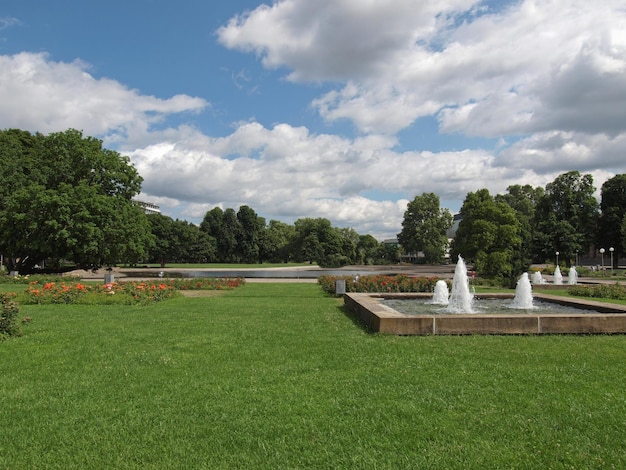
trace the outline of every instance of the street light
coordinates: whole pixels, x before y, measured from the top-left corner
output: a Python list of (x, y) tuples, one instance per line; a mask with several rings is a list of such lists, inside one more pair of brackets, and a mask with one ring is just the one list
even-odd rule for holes
[(559, 253), (560, 255), (559, 251), (556, 251), (556, 266), (559, 266)]
[(611, 247), (609, 249), (611, 257), (611, 269), (613, 272), (613, 255), (614, 249), (615, 248)]
[(599, 251), (601, 255), (602, 269), (604, 271), (604, 257), (605, 249), (601, 247)]

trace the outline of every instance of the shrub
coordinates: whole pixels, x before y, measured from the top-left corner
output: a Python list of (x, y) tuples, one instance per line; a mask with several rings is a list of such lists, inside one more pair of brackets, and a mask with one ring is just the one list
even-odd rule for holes
[(221, 290), (232, 289), (243, 284), (244, 279), (201, 278), (203, 279), (187, 279), (116, 282), (104, 284), (73, 282), (47, 282), (31, 281), (24, 293), (24, 303), (31, 304), (139, 304), (145, 305), (166, 300), (175, 296), (179, 290)]
[(583, 297), (600, 298), (619, 300), (626, 300), (626, 288), (616, 283), (617, 284), (601, 284), (590, 286), (577, 285), (568, 289), (568, 292), (572, 295)]
[(322, 276), (318, 278), (318, 282), (326, 292), (335, 294), (335, 280), (345, 280), (346, 286), (346, 292), (361, 292), (365, 293), (374, 292), (432, 292), (439, 277), (412, 277), (405, 275), (388, 276), (386, 275), (367, 275), (358, 277), (346, 276)]
[(21, 335), (21, 330), (19, 325), (16, 320), (19, 313), (19, 307), (17, 303), (11, 299), (15, 298), (15, 293), (0, 293), (0, 301), (2, 305), (2, 309), (0, 311), (0, 340), (9, 336), (17, 336)]

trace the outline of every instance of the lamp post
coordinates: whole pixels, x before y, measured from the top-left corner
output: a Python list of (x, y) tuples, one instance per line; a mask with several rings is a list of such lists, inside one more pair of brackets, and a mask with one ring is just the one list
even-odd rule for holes
[(614, 249), (615, 248), (611, 247), (609, 249), (611, 257), (611, 269), (613, 272), (613, 255)]
[(576, 266), (579, 266), (579, 253), (577, 250), (576, 255)]
[(558, 268), (559, 264), (559, 253), (560, 255), (559, 251), (556, 251), (556, 265)]
[(600, 248), (599, 253), (600, 251), (601, 256), (602, 270), (604, 271), (604, 257), (605, 250), (604, 248)]

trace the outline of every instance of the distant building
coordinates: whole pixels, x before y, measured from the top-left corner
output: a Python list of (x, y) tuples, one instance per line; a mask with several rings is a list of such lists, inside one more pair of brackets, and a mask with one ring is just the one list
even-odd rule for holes
[(143, 209), (146, 214), (160, 214), (161, 212), (159, 206), (153, 203), (142, 201), (137, 200), (133, 200), (134, 203)]

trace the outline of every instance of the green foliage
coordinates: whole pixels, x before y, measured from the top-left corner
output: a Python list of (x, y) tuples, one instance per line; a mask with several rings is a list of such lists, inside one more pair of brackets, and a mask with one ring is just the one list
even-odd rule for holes
[(558, 176), (553, 182), (546, 185), (545, 194), (538, 203), (535, 214), (535, 236), (533, 241), (535, 258), (538, 262), (553, 259), (557, 250), (569, 266), (570, 260), (575, 258), (576, 253), (586, 251), (596, 239), (598, 216), (598, 203), (594, 195), (593, 177), (589, 174), (583, 175), (577, 171), (572, 171)]
[(402, 224), (402, 230), (398, 235), (399, 242), (407, 253), (423, 252), (427, 263), (437, 263), (443, 260), (448, 245), (447, 230), (451, 228), (453, 219), (448, 209), (440, 209), (440, 201), (438, 196), (433, 193), (424, 193), (420, 196), (416, 196), (407, 206)]
[(626, 174), (621, 174), (609, 179), (602, 185), (601, 194), (599, 226), (598, 240), (599, 246), (607, 248), (612, 246), (615, 250), (614, 257), (614, 267), (617, 267), (618, 261), (626, 250), (626, 232), (622, 229), (626, 220)]
[(202, 230), (196, 225), (160, 214), (149, 214), (147, 218), (150, 224), (155, 241), (149, 252), (148, 259), (152, 262), (157, 262), (163, 267), (169, 263), (206, 263), (216, 260), (216, 240)]
[(617, 283), (613, 284), (599, 284), (591, 286), (577, 285), (569, 288), (568, 292), (572, 295), (583, 297), (598, 298), (618, 300), (626, 300), (626, 287)]
[(324, 291), (330, 293), (335, 293), (335, 282), (338, 280), (345, 280), (346, 292), (360, 292), (365, 293), (370, 292), (374, 293), (383, 292), (387, 293), (392, 292), (433, 292), (436, 283), (439, 279), (435, 277), (412, 277), (404, 275), (391, 276), (381, 275), (373, 275), (359, 276), (356, 278), (349, 276), (332, 276), (327, 275), (318, 277), (318, 282)]
[(84, 268), (116, 263), (121, 260), (132, 262), (142, 258), (153, 239), (142, 210), (133, 203), (131, 198), (139, 193), (142, 180), (128, 158), (103, 148), (101, 141), (91, 137), (84, 137), (80, 131), (70, 130), (45, 136), (17, 130), (0, 131), (0, 164), (3, 170), (0, 176), (0, 197), (3, 203), (0, 209), (0, 248), (11, 271), (31, 272), (36, 264), (44, 260), (57, 261), (65, 258)]
[(460, 256), (474, 263), (475, 269), (481, 276), (496, 278), (504, 282), (513, 283), (517, 276), (521, 273), (519, 263), (515, 263), (520, 251), (522, 240), (520, 236), (521, 226), (515, 212), (508, 203), (497, 200), (489, 194), (488, 190), (484, 189), (468, 194), (460, 211), (463, 217), (461, 221), (452, 245), (451, 259), (456, 260)]
[(0, 292), (0, 302), (1, 306), (0, 315), (0, 342), (5, 338), (12, 336), (21, 336), (21, 329), (17, 319), (20, 310), (18, 304), (14, 301), (15, 295), (14, 293), (6, 293)]

